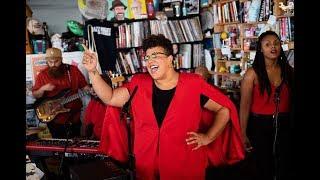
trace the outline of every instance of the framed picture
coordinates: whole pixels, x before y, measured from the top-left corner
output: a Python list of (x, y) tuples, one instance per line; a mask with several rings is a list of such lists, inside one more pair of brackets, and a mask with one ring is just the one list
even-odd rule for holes
[(129, 18), (128, 4), (128, 0), (107, 0), (108, 5), (107, 14), (107, 20), (112, 21), (119, 21), (128, 20)]
[(199, 9), (200, 3), (199, 5), (199, 0), (184, 0), (184, 6), (186, 7), (187, 15), (192, 14), (199, 14)]
[(141, 19), (149, 17), (147, 15), (146, 1), (144, 0), (128, 0), (128, 18), (131, 19)]
[(47, 65), (45, 58), (45, 54), (31, 54), (33, 55), (28, 55), (26, 56), (30, 56), (31, 60), (32, 72), (32, 77), (33, 85), (34, 85), (37, 75), (44, 69), (48, 66)]

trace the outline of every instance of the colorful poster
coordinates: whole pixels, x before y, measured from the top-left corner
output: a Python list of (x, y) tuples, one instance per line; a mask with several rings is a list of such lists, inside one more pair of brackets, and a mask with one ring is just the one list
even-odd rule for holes
[(32, 54), (34, 55), (29, 55), (31, 59), (32, 71), (32, 80), (34, 86), (35, 82), (37, 76), (41, 71), (47, 67), (47, 64), (45, 58), (45, 54)]
[(108, 6), (107, 13), (107, 20), (111, 21), (115, 21), (128, 20), (129, 13), (128, 12), (128, 0), (107, 0), (107, 8)]
[(145, 0), (128, 0), (128, 15), (129, 19), (142, 19), (147, 18), (147, 15), (146, 4)]

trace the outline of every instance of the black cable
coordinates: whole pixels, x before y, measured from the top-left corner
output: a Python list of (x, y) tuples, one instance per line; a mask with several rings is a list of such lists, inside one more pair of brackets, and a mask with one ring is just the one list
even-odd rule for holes
[(283, 83), (283, 80), (280, 85), (276, 88), (274, 97), (274, 101), (276, 106), (275, 112), (273, 116), (273, 126), (275, 133), (274, 135), (273, 148), (274, 161), (275, 169), (274, 180), (278, 180), (279, 174), (278, 162), (277, 145), (278, 141), (277, 140), (279, 128), (278, 117), (279, 111), (280, 97), (281, 87)]
[(64, 162), (66, 151), (67, 153), (67, 148), (69, 143), (69, 139), (71, 124), (71, 122), (67, 121), (66, 120), (65, 127), (66, 135), (66, 139), (64, 148), (63, 155), (62, 155), (59, 167), (58, 175), (60, 176), (60, 174), (63, 178), (63, 174), (64, 175), (62, 170)]

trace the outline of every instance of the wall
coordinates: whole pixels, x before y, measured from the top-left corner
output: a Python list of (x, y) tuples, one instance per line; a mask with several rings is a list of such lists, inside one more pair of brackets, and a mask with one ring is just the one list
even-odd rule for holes
[(47, 22), (49, 29), (49, 34), (51, 35), (55, 33), (57, 33), (62, 34), (62, 33), (67, 31), (67, 27), (66, 22), (69, 20), (74, 20), (83, 23), (81, 14), (78, 8), (77, 0), (26, 0), (26, 2), (30, 7), (33, 12), (33, 17), (37, 19), (41, 22)]

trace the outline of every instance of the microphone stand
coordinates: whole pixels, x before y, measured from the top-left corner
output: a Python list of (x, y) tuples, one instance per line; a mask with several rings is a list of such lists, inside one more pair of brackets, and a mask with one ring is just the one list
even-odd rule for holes
[(120, 120), (124, 119), (125, 117), (126, 121), (126, 125), (128, 140), (128, 161), (129, 179), (131, 180), (135, 180), (135, 156), (134, 156), (132, 148), (133, 142), (131, 135), (131, 128), (130, 124), (132, 119), (132, 117), (129, 111), (130, 111), (131, 105), (131, 101), (137, 90), (137, 85), (134, 89), (132, 94), (129, 99), (124, 105), (121, 112), (120, 116)]
[(62, 155), (59, 167), (58, 176), (62, 176), (60, 177), (64, 178), (64, 173), (62, 169), (64, 167), (64, 163), (65, 155), (67, 151), (68, 144), (69, 144), (70, 135), (71, 121), (70, 123), (68, 119), (65, 123), (65, 124), (66, 140), (64, 146), (64, 148), (63, 155)]
[(280, 97), (281, 87), (283, 83), (282, 81), (281, 84), (276, 88), (275, 92), (274, 101), (276, 106), (275, 113), (273, 115), (273, 125), (275, 132), (273, 146), (273, 152), (275, 163), (274, 161), (275, 167), (275, 169), (274, 180), (278, 180), (279, 178), (278, 158), (277, 149), (277, 140), (279, 128), (278, 116), (279, 112)]

